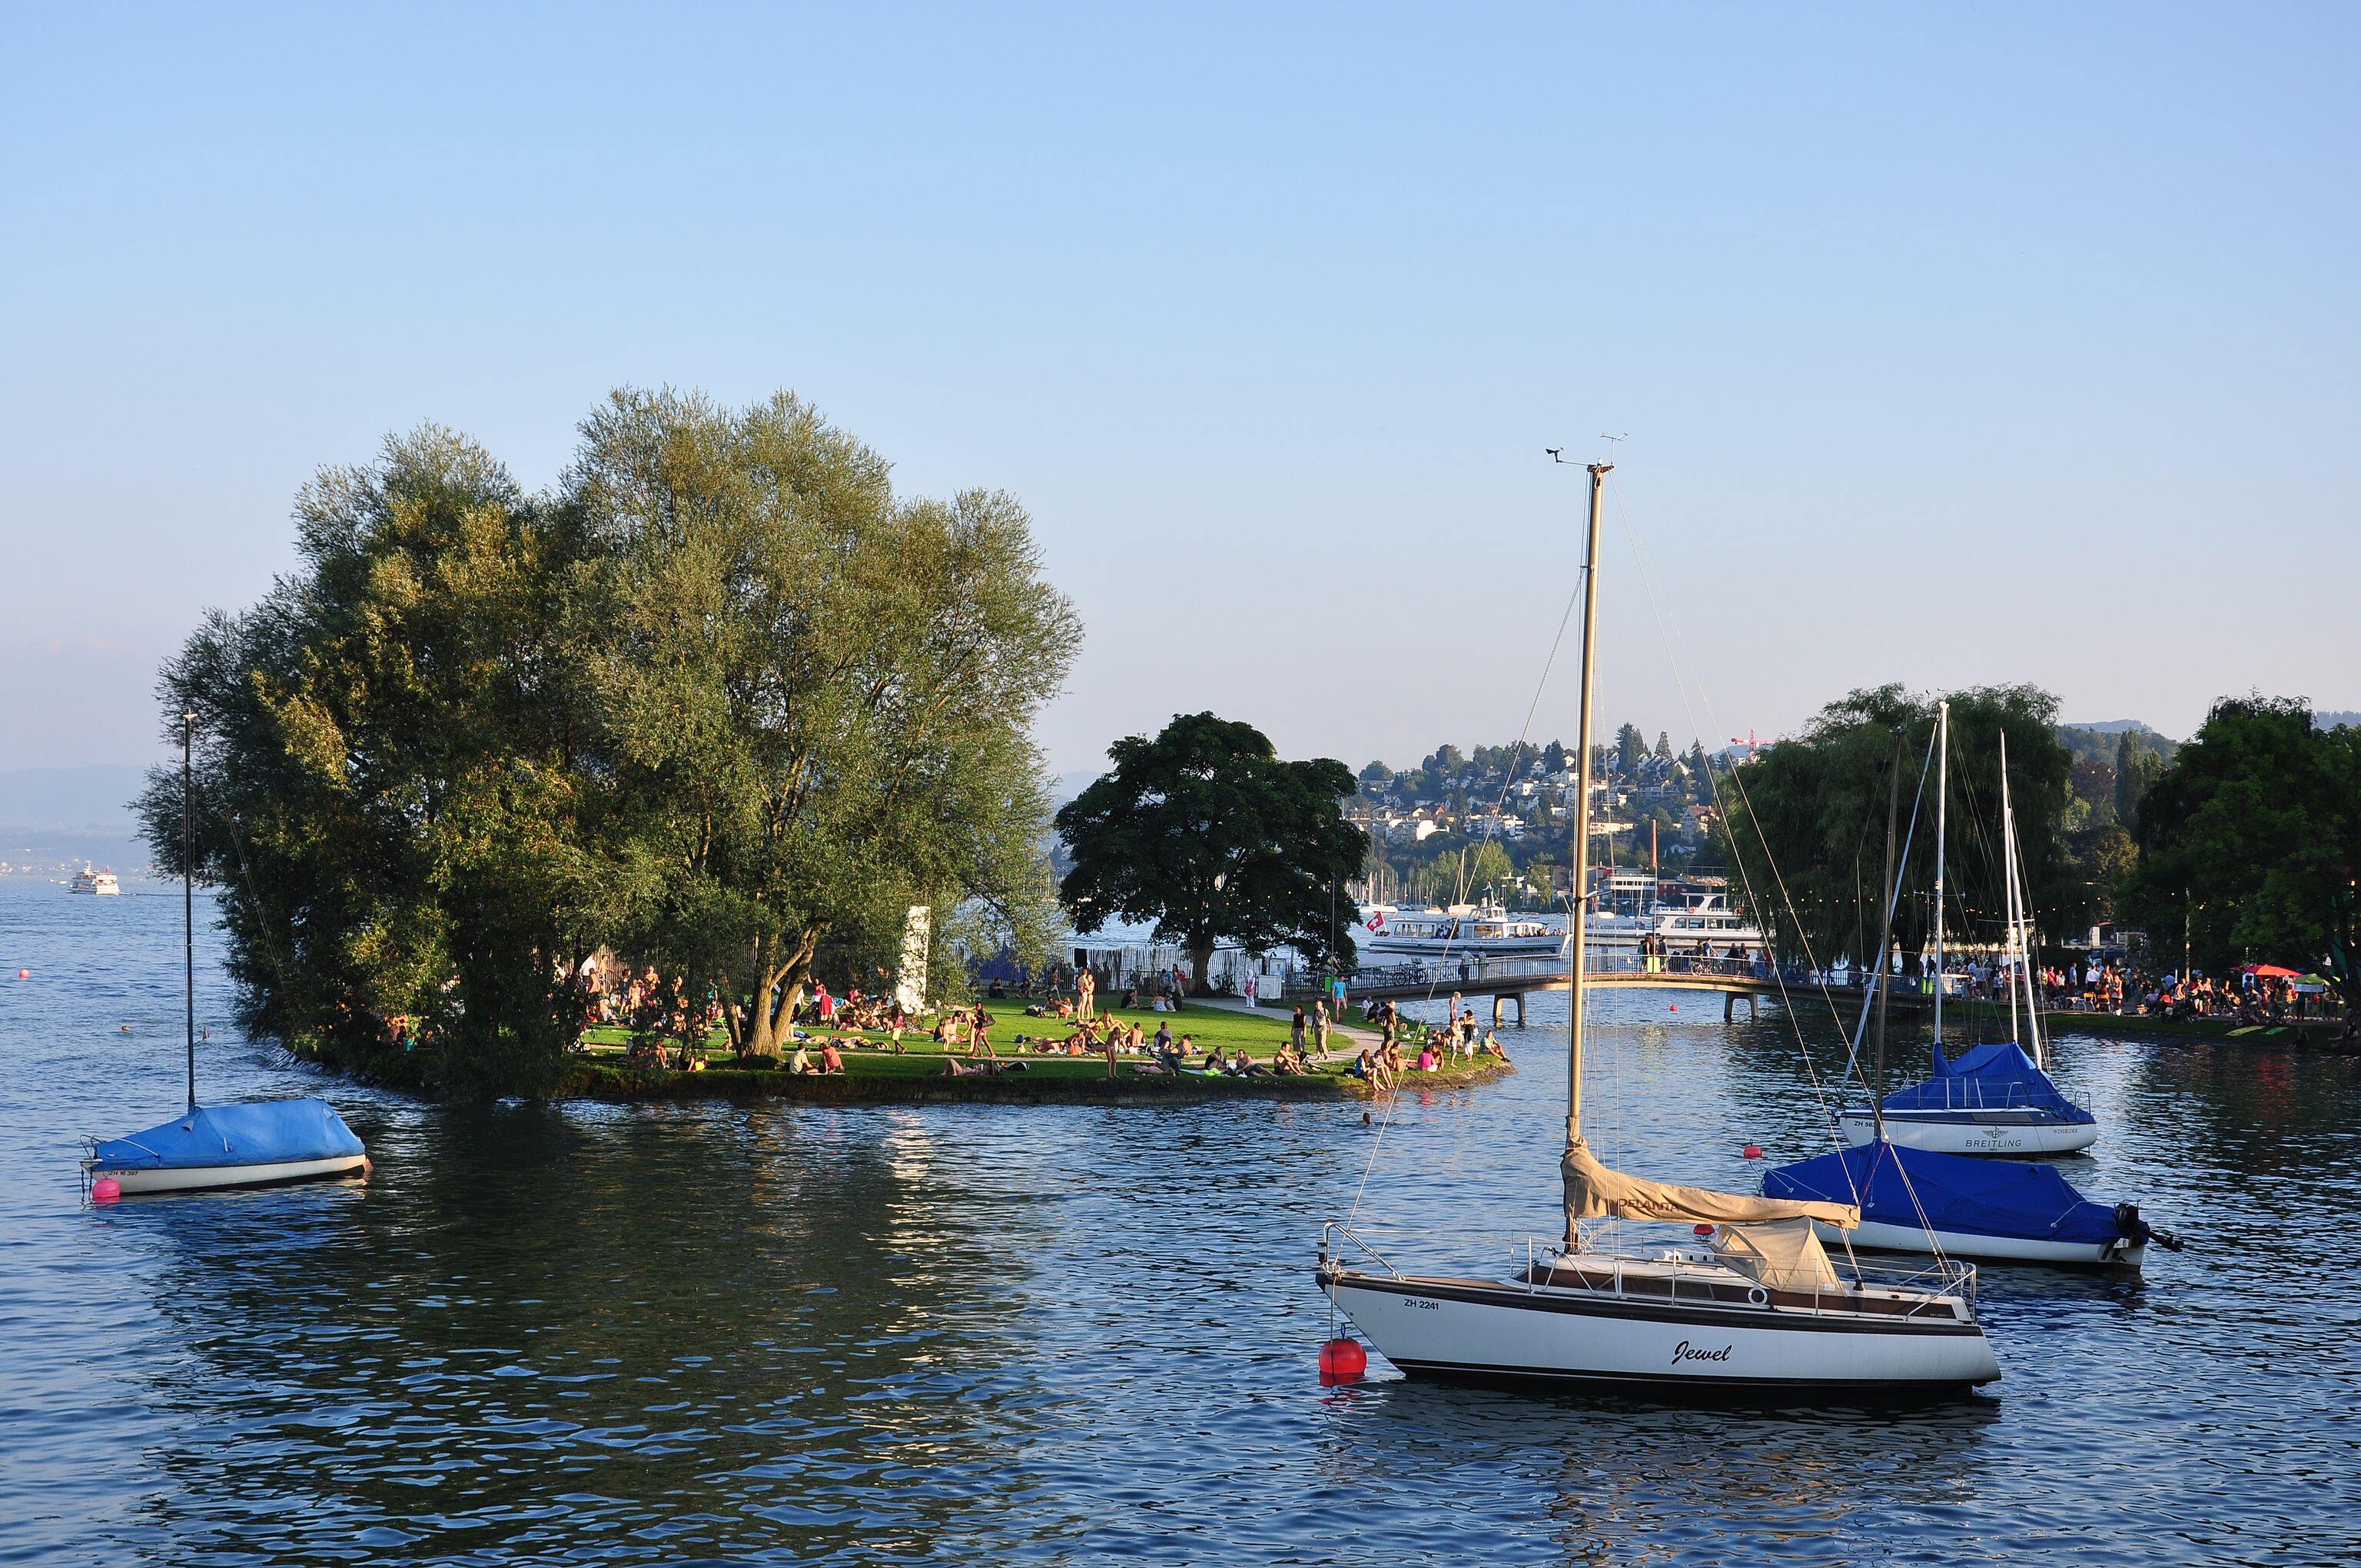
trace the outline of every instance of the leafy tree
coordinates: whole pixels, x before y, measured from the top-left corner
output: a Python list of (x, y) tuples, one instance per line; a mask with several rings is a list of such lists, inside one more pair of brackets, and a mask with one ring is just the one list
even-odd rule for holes
[(1568, 757), (1565, 748), (1558, 740), (1552, 740), (1543, 750), (1542, 760), (1546, 773), (1554, 774), (1565, 771), (1568, 765)]
[[(1891, 685), (1852, 694), (1823, 709), (1802, 737), (1763, 751), (1739, 768), (1722, 795), (1730, 817), (1716, 832), (1721, 849), (1771, 907), (1754, 910), (1783, 956), (1802, 957), (1805, 946), (1822, 963), (1876, 950), (1886, 783), (1897, 729), (1905, 737), (1905, 802), (1912, 798), (1935, 722), (1935, 701)], [(1997, 940), (2004, 905), (1999, 808), (1998, 739), (2007, 735), (2010, 791), (2036, 927), (2056, 938), (2082, 919), (2088, 900), (2062, 836), (2070, 757), (2055, 735), (2056, 698), (2027, 685), (1976, 688), (1951, 696), (1947, 929), (1955, 940)], [(1905, 953), (1916, 955), (1929, 932), (1933, 857), (1933, 778), (1929, 773), (1916, 831), (1902, 868), (1904, 895), (1895, 927)]]
[(2184, 933), (2199, 968), (2223, 970), (2253, 957), (2288, 964), (2325, 964), (2351, 1015), (2361, 1011), (2361, 977), (2356, 962), (2361, 927), (2354, 890), (2361, 867), (2361, 729), (2319, 730), (2304, 700), (2255, 696), (2223, 700), (2138, 803), (2139, 858), (2124, 880), (2118, 902), (2125, 917), (2145, 927), (2159, 950), (2170, 954)]
[(2166, 762), (2154, 747), (2145, 742), (2136, 731), (2126, 730), (2120, 736), (2114, 766), (2114, 803), (2115, 819), (2127, 827), (2134, 825), (2141, 800), (2166, 770)]
[[(476, 444), (431, 426), (388, 443), (374, 466), (323, 471), (297, 500), (299, 570), (244, 615), (212, 615), (162, 674), (167, 732), (177, 741), (181, 711), (197, 714), (195, 875), (219, 888), (242, 1020), (250, 1031), (323, 1042), (357, 1055), (382, 1051), (394, 1020), (409, 1020), (421, 1047), (401, 1063), (413, 1080), (462, 1094), (544, 1086), (579, 1025), (577, 968), (611, 917), (617, 889), (602, 848), (612, 806), (588, 745), (580, 625), (566, 613), (583, 548), (570, 519), (523, 496), (505, 470)], [(138, 806), (160, 862), (181, 868), (179, 770), (158, 769)]]
[(652, 895), (642, 905), (636, 943), (744, 1003), (726, 1015), (741, 1053), (777, 1055), (817, 960), (870, 974), (893, 964), (909, 906), (933, 905), (940, 936), (956, 937), (955, 915), (983, 912), (1038, 957), (1047, 955), (1052, 899), (1038, 845), (1049, 811), (1029, 722), (1060, 684), (1079, 633), (1070, 604), (1042, 579), (1026, 514), (1008, 496), (971, 490), (946, 501), (897, 498), (884, 460), (789, 393), (734, 411), (672, 392), (620, 391), (584, 424), (582, 453), (567, 478), (567, 503), (602, 554), (595, 589), (603, 637), (594, 667), (614, 771), (632, 810), (633, 844)]
[(1234, 939), (1253, 951), (1291, 945), (1315, 964), (1349, 967), (1354, 958), (1349, 904), (1336, 899), (1335, 886), (1358, 872), (1367, 848), (1367, 835), (1343, 817), (1338, 803), (1355, 788), (1352, 773), (1334, 760), (1283, 761), (1258, 729), (1207, 713), (1178, 716), (1156, 737), (1128, 736), (1110, 747), (1111, 770), (1058, 812), (1056, 822), (1075, 863), (1060, 892), (1078, 930), (1089, 934), (1112, 917), (1154, 922), (1156, 938), (1185, 947), (1201, 992), (1216, 940)]
[(1674, 758), (1674, 753), (1670, 745), (1668, 731), (1660, 730), (1653, 752), (1653, 756), (1661, 761), (1671, 762)]
[(1468, 853), (1466, 872), (1466, 885), (1472, 893), (1488, 886), (1506, 892), (1517, 879), (1516, 870), (1507, 850), (1497, 841), (1486, 840), (1474, 847)]

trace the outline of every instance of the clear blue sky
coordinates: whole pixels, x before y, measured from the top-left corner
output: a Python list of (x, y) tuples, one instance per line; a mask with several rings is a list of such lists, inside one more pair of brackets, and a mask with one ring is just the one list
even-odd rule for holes
[[(115, 7), (16, 5), (0, 59), (0, 539), (9, 565), (0, 652), (0, 766), (143, 760), (156, 752), (152, 672), (206, 607), (249, 604), (290, 561), (289, 499), (315, 466), (368, 458), (384, 432), (435, 419), (479, 436), (535, 487), (555, 477), (579, 416), (613, 384), (674, 382), (737, 400), (793, 386), (889, 455), (913, 491), (998, 485), (1025, 499), (1090, 640), (1040, 738), (1059, 770), (1093, 766), (1108, 740), (1201, 707), (1262, 723), (1286, 751), (1409, 762), (1435, 744), (1513, 737), (1571, 579), (1579, 470), (1549, 468), (1541, 449), (1626, 431), (1605, 620), (1607, 715), (1686, 736), (1782, 732), (1852, 685), (2040, 681), (2079, 718), (2139, 717), (2184, 734), (2216, 695), (2256, 687), (2361, 708), (2357, 33), (2353, 7), (2148, 6), (1295, 8)], [(1629, 532), (1642, 533), (1708, 708), (1683, 708)], [(1571, 731), (1571, 681), (1558, 682), (1535, 729)]]

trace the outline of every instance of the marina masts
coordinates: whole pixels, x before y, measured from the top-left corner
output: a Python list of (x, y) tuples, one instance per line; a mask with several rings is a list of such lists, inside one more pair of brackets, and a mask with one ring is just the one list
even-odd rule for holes
[(1580, 1145), (1584, 1021), (1583, 1014), (1590, 807), (1593, 732), (1593, 703), (1597, 642), (1598, 571), (1600, 553), (1603, 479), (1613, 465), (1594, 463), (1587, 466), (1589, 477), (1587, 547), (1583, 580), (1584, 610), (1578, 712), (1578, 773), (1573, 829), (1569, 990), (1569, 1041), (1566, 1139), (1569, 1149)]
[(1948, 701), (1938, 703), (1938, 800), (1932, 923), (1934, 984), (1933, 1011), (1935, 1045), (1939, 1049), (1942, 1043), (1942, 1017), (1945, 984), (1943, 963), (1945, 850), (1948, 764)]
[(1889, 773), (1889, 807), (1884, 847), (1884, 882), (1888, 894), (1884, 904), (1877, 968), (1874, 1034), (1874, 1085), (1871, 1101), (1875, 1142), (1883, 1142), (1883, 1102), (1884, 1092), (1888, 1004), (1894, 942), (1893, 927), (1899, 890), (1895, 863), (1895, 845), (1899, 800), (1899, 781), (1905, 757), (1904, 738), (1897, 729)]

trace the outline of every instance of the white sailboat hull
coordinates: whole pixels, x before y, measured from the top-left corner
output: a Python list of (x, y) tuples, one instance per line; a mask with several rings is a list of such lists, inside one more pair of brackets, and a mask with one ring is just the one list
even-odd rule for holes
[(1653, 1393), (1725, 1394), (1814, 1392), (1862, 1399), (1960, 1391), (1997, 1379), (2001, 1372), (1988, 1343), (1973, 1321), (1894, 1319), (1868, 1323), (1854, 1316), (1765, 1307), (1703, 1307), (1686, 1311), (1585, 1291), (1528, 1288), (1524, 1285), (1375, 1276), (1345, 1271), (1328, 1281), (1334, 1300), (1378, 1350), (1407, 1376), (1522, 1385), (1643, 1387)]
[(347, 1154), (310, 1160), (168, 1168), (87, 1167), (91, 1179), (113, 1178), (126, 1195), (279, 1184), (361, 1173), (368, 1163), (365, 1154)]
[(2120, 1266), (2136, 1269), (2144, 1263), (2146, 1244), (2117, 1241), (2105, 1244), (2070, 1243), (1938, 1230), (1931, 1234), (1921, 1228), (1864, 1220), (1857, 1229), (1848, 1234), (1820, 1223), (1815, 1226), (1824, 1243), (1839, 1245), (1848, 1239), (1855, 1250), (1932, 1254), (1938, 1248), (1943, 1255), (1983, 1261), (2024, 1262), (2068, 1266)]
[[(1896, 1145), (1933, 1152), (1969, 1156), (2037, 1157), (2074, 1152), (2090, 1147), (2099, 1137), (2098, 1124), (2032, 1117), (2021, 1113), (1996, 1111), (1919, 1114), (1888, 1112), (1883, 1118), (1884, 1136)], [(1876, 1121), (1866, 1109), (1846, 1109), (1839, 1117), (1841, 1132), (1850, 1145), (1861, 1147), (1874, 1140)]]

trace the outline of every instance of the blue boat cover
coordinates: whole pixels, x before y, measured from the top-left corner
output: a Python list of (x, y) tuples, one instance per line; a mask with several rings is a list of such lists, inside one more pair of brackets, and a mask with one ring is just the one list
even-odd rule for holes
[(1890, 1093), (1883, 1102), (1885, 1109), (1897, 1112), (1965, 1111), (2032, 1108), (2048, 1111), (2064, 1122), (2088, 1124), (2095, 1117), (2066, 1099), (2048, 1075), (2015, 1042), (2002, 1041), (1973, 1047), (1955, 1059), (1947, 1058), (1938, 1045), (1934, 1053), (1935, 1078)]
[(1910, 1227), (2011, 1238), (2103, 1245), (2123, 1237), (2113, 1206), (2086, 1200), (2053, 1166), (1995, 1161), (1905, 1147), (1883, 1141), (1849, 1148), (1766, 1171), (1763, 1185), (1764, 1197), (1860, 1204), (1864, 1220)]
[(1956, 1059), (1948, 1058), (1938, 1043), (1934, 1048), (1934, 1069), (1938, 1076), (1973, 1077), (1985, 1076), (2023, 1076), (2036, 1074), (2040, 1070), (2030, 1057), (2015, 1041), (1998, 1041), (1972, 1047)]
[(365, 1153), (364, 1146), (330, 1104), (315, 1097), (203, 1106), (158, 1126), (127, 1137), (98, 1141), (94, 1146), (94, 1165), (112, 1169), (172, 1169), (302, 1162)]

